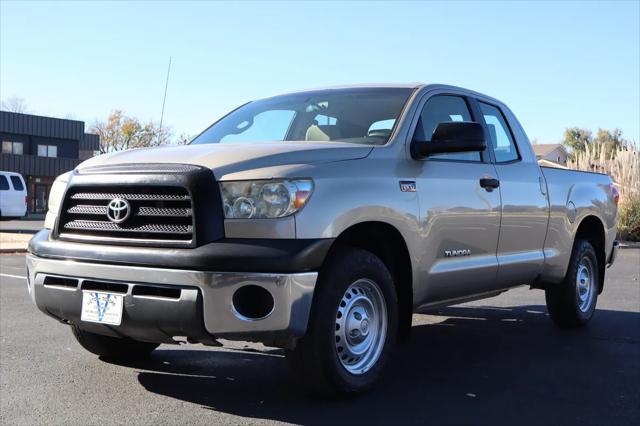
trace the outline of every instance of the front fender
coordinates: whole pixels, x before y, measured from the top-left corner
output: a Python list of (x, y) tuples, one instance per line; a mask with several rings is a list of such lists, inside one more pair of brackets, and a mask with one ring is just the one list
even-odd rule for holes
[[(401, 192), (399, 183), (402, 178), (386, 175), (381, 171), (379, 176), (372, 176), (367, 173), (362, 173), (359, 163), (350, 165), (352, 170), (345, 170), (346, 176), (336, 171), (332, 176), (322, 176), (314, 177), (315, 185), (314, 193), (306, 206), (296, 216), (296, 238), (336, 238), (345, 230), (354, 225), (365, 222), (383, 222), (395, 227), (409, 241), (418, 234), (419, 210), (418, 196), (416, 192)], [(345, 168), (345, 162), (340, 166)]]

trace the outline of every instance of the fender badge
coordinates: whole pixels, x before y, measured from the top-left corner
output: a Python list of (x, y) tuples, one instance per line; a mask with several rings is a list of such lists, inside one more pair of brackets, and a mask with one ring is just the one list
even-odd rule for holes
[(471, 255), (471, 250), (467, 249), (457, 249), (455, 250), (446, 250), (444, 251), (445, 257), (450, 257), (467, 256)]
[(415, 181), (400, 181), (399, 183), (401, 192), (416, 192), (416, 185)]

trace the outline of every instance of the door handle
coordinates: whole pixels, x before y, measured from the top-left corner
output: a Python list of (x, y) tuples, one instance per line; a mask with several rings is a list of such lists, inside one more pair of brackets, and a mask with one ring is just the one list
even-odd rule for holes
[(481, 178), (480, 181), (480, 186), (484, 188), (489, 192), (493, 192), (493, 189), (498, 188), (500, 184), (500, 180), (493, 178)]
[(541, 175), (538, 179), (539, 181), (540, 190), (542, 194), (542, 195), (546, 197), (547, 193), (546, 184), (546, 182)]

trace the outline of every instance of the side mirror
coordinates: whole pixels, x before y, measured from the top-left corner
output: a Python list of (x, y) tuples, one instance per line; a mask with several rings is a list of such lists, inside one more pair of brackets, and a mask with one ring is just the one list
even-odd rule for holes
[(482, 125), (475, 122), (440, 122), (434, 131), (430, 141), (423, 141), (413, 140), (411, 146), (411, 153), (414, 158), (423, 158), (433, 154), (448, 153), (471, 152), (478, 152), (486, 150), (486, 142)]

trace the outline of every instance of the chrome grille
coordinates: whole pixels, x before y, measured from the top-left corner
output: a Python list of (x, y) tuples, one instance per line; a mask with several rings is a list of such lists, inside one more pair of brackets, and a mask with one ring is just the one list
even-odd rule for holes
[[(70, 188), (63, 205), (58, 226), (58, 234), (62, 239), (90, 240), (104, 240), (149, 243), (169, 243), (189, 246), (194, 240), (194, 228), (192, 199), (186, 189), (181, 187), (132, 186), (108, 187), (95, 187), (79, 186)], [(131, 210), (128, 218), (122, 223), (112, 222), (107, 215), (109, 202), (115, 199), (122, 199), (128, 202)]]
[(178, 201), (190, 199), (188, 195), (172, 194), (158, 194), (136, 193), (129, 192), (125, 193), (115, 193), (85, 192), (81, 192), (76, 194), (73, 194), (71, 198), (75, 200), (110, 200), (116, 198), (122, 198), (130, 201), (135, 200), (141, 200), (160, 201), (171, 200)]
[(72, 207), (67, 210), (68, 213), (79, 214), (84, 214), (107, 215), (107, 206), (82, 205), (79, 205)]
[(118, 224), (103, 221), (81, 220), (72, 220), (64, 225), (65, 229), (87, 230), (94, 231), (110, 231), (127, 233), (134, 232), (159, 233), (188, 234), (192, 234), (192, 226), (190, 225), (153, 224), (147, 224), (139, 226), (123, 227)]
[(192, 210), (189, 208), (169, 208), (147, 207), (140, 207), (138, 211), (138, 216), (158, 216), (163, 217), (167, 216), (180, 217), (190, 217), (192, 214)]

